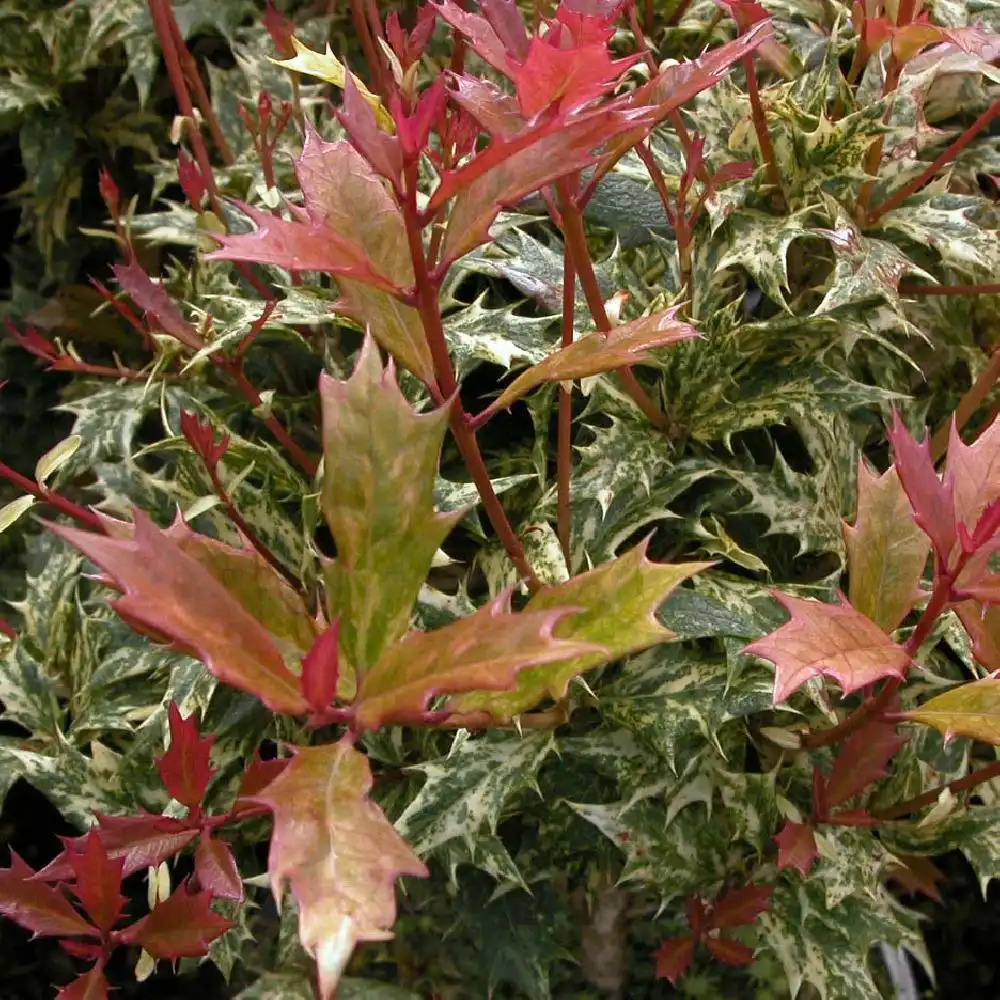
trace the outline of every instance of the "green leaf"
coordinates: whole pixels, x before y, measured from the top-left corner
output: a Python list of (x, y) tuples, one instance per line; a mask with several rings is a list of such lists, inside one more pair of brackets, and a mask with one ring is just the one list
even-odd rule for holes
[(331, 615), (341, 618), (341, 645), (350, 662), (361, 675), (375, 665), (385, 649), (406, 631), (413, 604), (436, 551), (462, 513), (434, 514), (433, 497), (440, 451), (448, 420), (448, 408), (417, 415), (398, 389), (392, 364), (384, 371), (374, 343), (367, 338), (353, 376), (344, 382), (323, 376), (320, 387), (323, 409), (324, 466), (321, 506), (337, 546), (337, 559), (325, 570)]
[[(536, 778), (539, 768), (556, 747), (551, 732), (539, 731), (521, 736), (494, 732), (473, 740), (464, 733), (457, 737), (447, 756), (415, 765), (410, 769), (424, 774), (426, 781), (396, 822), (396, 828), (422, 857), (438, 852), (446, 845), (465, 848), (460, 852), (478, 867), (484, 867), (476, 858), (485, 830), (493, 836), (508, 801), (524, 792), (538, 792)], [(461, 855), (451, 854), (450, 874), (453, 882)]]
[(654, 564), (645, 557), (646, 543), (642, 543), (624, 555), (587, 573), (578, 575), (563, 583), (543, 588), (527, 603), (527, 613), (563, 608), (582, 609), (558, 625), (555, 634), (564, 639), (595, 644), (599, 649), (582, 657), (523, 670), (518, 675), (516, 688), (509, 692), (474, 692), (455, 699), (454, 706), (459, 711), (485, 710), (498, 719), (507, 720), (533, 707), (546, 697), (558, 700), (564, 697), (572, 678), (600, 665), (673, 638), (673, 634), (657, 621), (654, 613), (681, 582), (710, 565), (706, 563)]
[(892, 632), (911, 610), (919, 595), (919, 585), (930, 550), (930, 539), (915, 523), (911, 506), (893, 466), (881, 476), (875, 476), (862, 461), (858, 470), (858, 504), (855, 526), (844, 525), (850, 580), (849, 598), (854, 607), (888, 632)]

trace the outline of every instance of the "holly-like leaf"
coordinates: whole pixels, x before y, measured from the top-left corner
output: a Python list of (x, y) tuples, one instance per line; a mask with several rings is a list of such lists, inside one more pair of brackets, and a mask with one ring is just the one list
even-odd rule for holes
[(0, 869), (0, 913), (40, 936), (70, 936), (75, 935), (98, 936), (97, 929), (73, 909), (67, 898), (55, 889), (34, 880), (35, 872), (12, 850), (9, 868)]
[(656, 958), (656, 978), (669, 980), (674, 987), (682, 979), (690, 969), (694, 955), (695, 941), (691, 935), (682, 938), (672, 939), (662, 942), (657, 951)]
[(71, 543), (106, 572), (126, 595), (113, 602), (116, 609), (131, 623), (137, 623), (171, 639), (182, 649), (201, 659), (213, 674), (225, 682), (253, 694), (274, 711), (298, 714), (307, 710), (297, 677), (286, 666), (274, 638), (217, 579), (138, 509), (132, 538), (116, 538), (98, 535), (62, 525), (51, 525), (51, 530)]
[(822, 800), (826, 809), (832, 809), (857, 795), (872, 783), (889, 775), (888, 765), (894, 755), (906, 742), (905, 738), (898, 735), (895, 725), (876, 718), (868, 721), (853, 732), (845, 742), (823, 787)]
[(353, 376), (345, 382), (322, 376), (320, 387), (323, 409), (324, 469), (321, 506), (337, 546), (337, 558), (325, 571), (331, 612), (340, 619), (341, 648), (360, 675), (372, 667), (386, 648), (406, 631), (412, 607), (440, 543), (464, 512), (434, 514), (433, 493), (442, 441), (448, 423), (448, 408), (417, 415), (398, 388), (392, 363), (383, 370), (376, 345), (370, 338), (365, 341)]
[(185, 883), (178, 887), (169, 897), (158, 904), (148, 915), (121, 932), (121, 940), (126, 943), (139, 945), (156, 959), (175, 959), (183, 957), (198, 957), (207, 953), (209, 944), (234, 926), (233, 921), (212, 910), (211, 905), (213, 894), (208, 891), (191, 893)]
[(109, 985), (103, 971), (103, 966), (96, 966), (88, 972), (80, 976), (72, 982), (59, 990), (55, 1000), (108, 1000), (109, 992)]
[(357, 728), (374, 730), (387, 722), (403, 723), (417, 720), (432, 696), (477, 691), (497, 691), (513, 688), (517, 673), (527, 667), (562, 662), (595, 655), (606, 661), (609, 653), (604, 646), (586, 641), (558, 638), (554, 632), (577, 608), (565, 606), (511, 613), (509, 592), (470, 615), (430, 633), (412, 632), (389, 648), (363, 680), (353, 709)]
[(752, 948), (732, 939), (723, 937), (718, 938), (709, 937), (705, 938), (705, 945), (714, 958), (727, 964), (737, 966), (746, 965), (753, 961), (754, 953)]
[(229, 846), (226, 842), (212, 836), (202, 836), (195, 851), (195, 872), (200, 886), (216, 897), (241, 901), (244, 897), (244, 886), (235, 859)]
[(389, 940), (396, 913), (394, 887), (397, 877), (404, 874), (426, 877), (428, 871), (369, 797), (372, 778), (367, 757), (342, 742), (315, 747), (300, 747), (284, 771), (253, 799), (274, 812), (274, 830), (270, 848), (269, 869), (275, 898), (280, 899), (287, 881), (298, 903), (300, 936), (303, 945), (318, 961), (321, 1000), (330, 1000), (357, 941)]
[(813, 677), (824, 676), (833, 678), (847, 694), (887, 677), (902, 678), (909, 664), (909, 655), (876, 625), (848, 603), (826, 604), (775, 592), (774, 596), (791, 614), (791, 620), (769, 635), (746, 647), (744, 652), (770, 660), (776, 667), (774, 701), (781, 703)]
[(719, 928), (742, 926), (752, 924), (758, 916), (769, 908), (771, 898), (774, 892), (774, 887), (749, 885), (736, 889), (730, 890), (720, 897), (713, 905), (710, 913), (709, 922), (712, 927)]
[(338, 618), (317, 638), (314, 644), (302, 661), (301, 681), (303, 694), (310, 708), (315, 712), (322, 712), (331, 704), (336, 694), (340, 675), (339, 662), (340, 629)]
[(986, 507), (1000, 495), (1000, 421), (995, 419), (988, 428), (982, 432), (972, 445), (966, 445), (962, 440), (953, 421), (950, 433), (945, 476), (953, 482), (955, 514), (958, 521), (971, 531)]
[(675, 319), (679, 306), (623, 324), (606, 335), (597, 333), (586, 336), (555, 352), (517, 377), (488, 409), (492, 412), (505, 409), (534, 388), (546, 382), (580, 379), (622, 367), (641, 363), (646, 360), (648, 351), (699, 336), (698, 332), (690, 325)]
[(164, 784), (174, 799), (189, 808), (194, 808), (200, 804), (214, 772), (211, 763), (211, 749), (215, 741), (214, 737), (201, 737), (197, 717), (193, 714), (184, 719), (175, 703), (171, 702), (167, 709), (171, 739), (169, 749), (158, 761), (157, 766)]
[(894, 631), (913, 607), (919, 595), (919, 585), (930, 549), (929, 537), (916, 525), (911, 507), (895, 469), (891, 468), (879, 477), (873, 474), (862, 460), (858, 468), (858, 507), (854, 526), (844, 525), (850, 580), (849, 596), (853, 606), (888, 633)]
[(514, 690), (477, 691), (455, 699), (452, 704), (459, 711), (485, 709), (499, 719), (510, 719), (535, 706), (545, 697), (563, 698), (572, 678), (592, 668), (673, 638), (674, 634), (656, 620), (655, 613), (675, 588), (687, 578), (711, 565), (707, 563), (657, 564), (646, 559), (647, 540), (618, 558), (556, 586), (543, 588), (529, 602), (525, 611), (538, 613), (563, 608), (578, 608), (578, 612), (558, 624), (554, 634), (562, 639), (595, 644), (597, 648), (586, 655), (529, 668), (520, 672)]
[(200, 350), (205, 344), (193, 326), (183, 316), (177, 304), (163, 286), (154, 282), (136, 260), (131, 260), (127, 265), (116, 264), (113, 268), (120, 286), (146, 314), (154, 326), (173, 337), (183, 345), (195, 351)]
[(1000, 679), (988, 677), (958, 686), (925, 702), (916, 709), (903, 713), (906, 719), (935, 727), (948, 739), (961, 736), (1000, 746)]
[[(187, 846), (199, 833), (175, 818), (142, 813), (138, 815), (125, 817), (99, 816), (101, 837), (106, 856), (112, 860), (123, 859), (123, 877), (149, 867), (153, 867), (170, 858)], [(45, 881), (63, 881), (74, 878), (75, 872), (68, 855), (70, 850), (83, 851), (86, 840), (85, 836), (64, 841), (65, 851), (37, 873), (37, 879)]]
[(812, 825), (787, 820), (781, 832), (773, 838), (779, 849), (778, 869), (796, 868), (803, 877), (807, 876), (819, 856), (815, 838), (815, 831)]
[(127, 901), (120, 891), (123, 875), (124, 861), (120, 858), (109, 858), (99, 831), (93, 829), (83, 838), (82, 851), (68, 845), (66, 852), (66, 858), (73, 870), (75, 878), (72, 890), (96, 927), (104, 934), (112, 929)]
[(889, 437), (894, 453), (894, 465), (910, 502), (915, 521), (929, 537), (940, 560), (946, 565), (957, 538), (956, 515), (953, 475), (946, 475), (943, 481), (936, 471), (931, 457), (929, 436), (918, 445), (899, 415), (895, 412), (893, 424), (889, 431)]

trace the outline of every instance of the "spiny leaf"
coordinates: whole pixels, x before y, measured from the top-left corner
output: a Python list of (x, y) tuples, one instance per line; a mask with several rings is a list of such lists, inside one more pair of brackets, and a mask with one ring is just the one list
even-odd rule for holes
[(110, 859), (104, 846), (101, 834), (93, 828), (84, 838), (81, 851), (74, 846), (67, 846), (66, 856), (75, 876), (75, 881), (72, 891), (98, 929), (104, 935), (112, 929), (127, 901), (120, 891), (123, 875), (124, 861), (120, 858)]
[(535, 706), (546, 696), (559, 700), (564, 697), (571, 679), (596, 666), (639, 651), (675, 637), (655, 619), (656, 611), (681, 582), (712, 564), (707, 563), (655, 564), (645, 557), (648, 541), (636, 546), (623, 556), (560, 584), (542, 589), (527, 603), (526, 612), (540, 612), (562, 608), (582, 609), (556, 626), (555, 634), (562, 639), (595, 644), (598, 648), (586, 655), (520, 671), (514, 690), (494, 692), (476, 691), (454, 699), (453, 706), (460, 711), (485, 709), (498, 719), (509, 719)]
[(213, 896), (210, 891), (190, 892), (186, 884), (182, 884), (169, 897), (158, 904), (150, 914), (124, 930), (121, 937), (122, 942), (139, 945), (157, 959), (175, 959), (187, 956), (198, 957), (206, 953), (211, 942), (234, 926), (233, 921), (213, 911), (211, 907)]
[(244, 897), (243, 881), (229, 845), (224, 841), (212, 836), (202, 835), (195, 852), (195, 871), (199, 885), (216, 897), (241, 901)]
[(108, 994), (109, 985), (101, 966), (96, 966), (88, 972), (83, 974), (59, 991), (55, 1000), (108, 1000)]
[(885, 677), (903, 677), (909, 664), (909, 655), (871, 621), (847, 603), (825, 604), (775, 592), (774, 596), (791, 614), (791, 620), (766, 637), (746, 647), (744, 651), (771, 660), (776, 666), (774, 702), (781, 703), (813, 677), (828, 676), (836, 680), (846, 695)]
[(447, 407), (417, 415), (398, 389), (392, 362), (384, 371), (375, 344), (366, 338), (353, 376), (345, 382), (322, 376), (320, 386), (323, 409), (324, 467), (321, 506), (337, 546), (337, 559), (325, 571), (332, 614), (340, 618), (341, 646), (359, 675), (373, 667), (385, 649), (405, 632), (414, 601), (430, 567), (434, 553), (463, 512), (434, 514), (433, 495), (441, 445), (448, 421)]
[(945, 477), (953, 482), (955, 514), (956, 519), (971, 531), (985, 508), (1000, 495), (1000, 420), (994, 420), (971, 445), (965, 445), (953, 422), (950, 430)]
[(554, 633), (558, 624), (573, 614), (577, 608), (564, 606), (510, 613), (509, 592), (469, 616), (430, 633), (413, 632), (387, 649), (377, 664), (364, 676), (354, 707), (356, 725), (360, 729), (376, 729), (388, 721), (403, 723), (417, 720), (432, 696), (482, 690), (493, 691), (513, 688), (518, 672), (529, 667), (594, 655), (607, 660), (607, 649), (591, 642), (558, 638)]
[(514, 381), (489, 408), (490, 412), (505, 409), (532, 389), (545, 382), (580, 379), (647, 360), (647, 352), (698, 336), (698, 332), (688, 324), (674, 319), (679, 307), (673, 308), (635, 320), (615, 328), (607, 335), (596, 333), (582, 338), (552, 354), (548, 358), (519, 375)]
[(290, 41), (295, 51), (295, 57), (283, 60), (271, 59), (275, 64), (291, 71), (316, 77), (341, 89), (346, 88), (348, 77), (360, 94), (376, 110), (380, 124), (388, 131), (394, 131), (394, 122), (377, 96), (371, 93), (361, 80), (347, 70), (345, 66), (334, 54), (328, 43), (324, 53), (314, 51), (293, 36)]
[(318, 959), (321, 1000), (330, 1000), (356, 942), (390, 939), (396, 912), (393, 884), (403, 874), (426, 877), (427, 871), (375, 804), (368, 799), (372, 778), (367, 758), (344, 742), (316, 747), (300, 747), (284, 771), (252, 800), (271, 808), (275, 818), (268, 866), (275, 898), (280, 900), (285, 882), (289, 883), (299, 906), (300, 938), (305, 948)]
[(35, 872), (12, 850), (10, 867), (0, 870), (0, 912), (35, 934), (42, 936), (67, 936), (78, 935), (97, 936), (96, 928), (75, 911), (66, 898), (56, 889), (33, 880)]
[(906, 743), (906, 738), (898, 736), (895, 724), (885, 722), (877, 718), (867, 721), (849, 736), (839, 753), (829, 776), (823, 784), (822, 793), (822, 803), (828, 809), (838, 806), (857, 795), (874, 782), (889, 775), (888, 764), (899, 749)]
[(996, 745), (1000, 744), (1000, 679), (989, 677), (958, 686), (921, 704), (917, 709), (904, 713), (906, 719), (935, 727), (949, 739), (956, 736), (962, 736)]
[(193, 714), (184, 719), (175, 703), (171, 702), (167, 709), (171, 737), (169, 749), (158, 761), (157, 766), (166, 787), (174, 799), (191, 809), (200, 804), (214, 772), (211, 763), (211, 748), (215, 741), (214, 737), (201, 738), (197, 717)]
[(113, 602), (116, 609), (131, 623), (138, 623), (166, 636), (204, 662), (218, 678), (258, 697), (274, 711), (298, 714), (307, 710), (296, 676), (286, 667), (274, 638), (214, 576), (138, 509), (132, 538), (107, 537), (60, 525), (51, 525), (51, 530), (71, 543), (109, 574), (126, 595)]
[(930, 549), (929, 539), (914, 521), (912, 510), (894, 467), (877, 477), (862, 460), (858, 467), (858, 503), (855, 525), (844, 525), (850, 580), (849, 596), (853, 606), (887, 632), (895, 630), (912, 608), (919, 595), (919, 585)]

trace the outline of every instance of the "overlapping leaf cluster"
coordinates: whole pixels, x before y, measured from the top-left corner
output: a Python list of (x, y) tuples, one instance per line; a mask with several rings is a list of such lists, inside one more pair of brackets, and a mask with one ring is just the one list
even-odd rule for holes
[[(998, 15), (985, 5), (686, 3), (644, 25), (642, 4), (566, 0), (538, 22), (505, 0), (467, 6), (444, 0), (378, 22), (355, 10), (365, 71), (322, 45), (325, 22), (228, 25), (236, 67), (208, 67), (213, 112), (175, 168), (184, 198), (124, 223), (113, 183), (103, 186), (121, 258), (109, 296), (149, 363), (90, 363), (37, 331), (16, 331), (22, 347), (81, 378), (67, 404), (74, 436), (43, 460), (10, 522), (36, 501), (59, 517), (33, 546), (32, 572), (0, 664), (5, 788), (25, 777), (85, 833), (35, 877), (18, 858), (0, 882), (0, 910), (36, 932), (61, 937), (82, 971), (63, 997), (102, 997), (110, 951), (138, 947), (152, 960), (208, 954), (246, 998), (309, 996), (315, 959), (320, 995), (381, 996), (386, 975), (417, 995), (628, 995), (697, 970), (717, 993), (781, 966), (792, 997), (804, 986), (828, 998), (881, 996), (868, 955), (884, 941), (927, 961), (917, 922), (889, 882), (933, 893), (929, 856), (963, 849), (984, 885), (999, 872), (997, 809), (980, 745), (999, 743), (996, 549), (998, 432), (976, 422), (996, 377), (988, 352), (999, 261), (995, 199)], [(272, 956), (244, 948), (264, 881), (289, 903)], [(122, 876), (151, 868), (147, 916), (116, 901)], [(156, 866), (190, 853), (193, 876), (171, 890)], [(151, 245), (176, 253), (159, 282), (140, 262)], [(183, 53), (186, 4), (175, 4), (173, 44)], [(252, 847), (270, 837), (267, 880)], [(146, 36), (124, 31), (137, 59)]]

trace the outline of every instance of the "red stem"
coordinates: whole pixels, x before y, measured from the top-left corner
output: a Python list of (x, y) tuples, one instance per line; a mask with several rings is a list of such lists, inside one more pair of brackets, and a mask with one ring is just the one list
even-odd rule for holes
[[(572, 567), (572, 518), (570, 489), (572, 466), (572, 390), (560, 385), (558, 409), (557, 466), (557, 530), (567, 569)], [(571, 256), (567, 253), (564, 257), (563, 288), (562, 344), (565, 348), (573, 344), (574, 336), (576, 275)]]
[[(870, 201), (876, 183), (874, 179), (863, 183), (860, 191), (855, 214), (861, 225), (867, 225), (872, 221), (869, 212)], [(879, 173), (884, 148), (884, 137), (880, 136), (869, 148), (865, 161), (865, 173), (873, 177)], [(890, 55), (883, 87), (883, 97), (887, 96), (896, 89), (901, 71), (901, 67), (894, 55)], [(883, 123), (888, 124), (892, 109), (890, 105), (883, 116)]]
[(49, 505), (86, 527), (103, 534), (104, 530), (102, 523), (94, 512), (71, 501), (59, 494), (18, 473), (4, 462), (0, 461), (0, 475), (25, 492), (30, 494), (40, 501)]
[[(572, 258), (574, 267), (579, 276), (588, 306), (599, 332), (607, 335), (613, 328), (605, 308), (599, 285), (587, 245), (581, 213), (565, 182), (561, 180), (558, 185), (562, 199), (561, 212), (566, 254)], [(666, 430), (669, 425), (667, 417), (648, 395), (630, 368), (625, 367), (616, 369), (631, 397), (654, 426)]]
[(880, 206), (868, 214), (868, 223), (872, 224), (888, 212), (900, 206), (934, 177), (941, 168), (949, 163), (988, 125), (1000, 114), (1000, 101), (996, 101), (982, 114), (945, 150), (919, 175), (894, 193)]
[(761, 98), (753, 54), (747, 54), (742, 60), (747, 80), (748, 92), (750, 100), (754, 125), (769, 181), (783, 198), (783, 188), (768, 127), (766, 115)]
[(523, 546), (494, 490), (469, 417), (460, 402), (457, 382), (449, 353), (441, 316), (439, 298), (440, 279), (430, 275), (422, 237), (419, 210), (417, 204), (418, 167), (415, 163), (406, 168), (407, 191), (402, 205), (417, 294), (416, 306), (420, 313), (436, 373), (437, 385), (429, 387), (451, 401), (450, 427), (465, 463), (476, 485), (488, 517), (509, 556), (532, 592), (540, 590), (541, 584), (528, 560)]
[(954, 794), (968, 790), (1000, 776), (1000, 761), (996, 761), (961, 778), (929, 790), (908, 800), (898, 803), (876, 813), (877, 819), (886, 820), (896, 819), (917, 811), (925, 806), (935, 803), (943, 792), (948, 791)]

